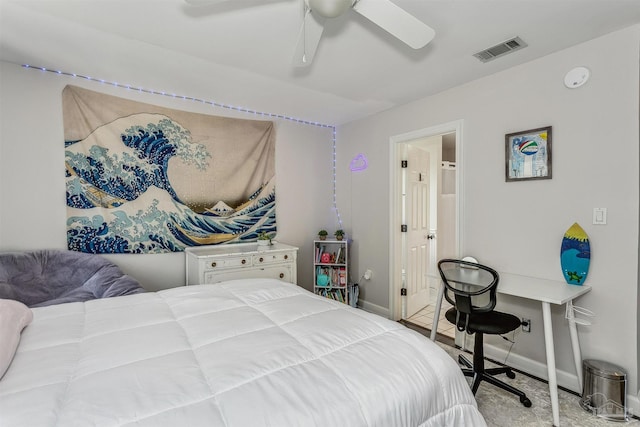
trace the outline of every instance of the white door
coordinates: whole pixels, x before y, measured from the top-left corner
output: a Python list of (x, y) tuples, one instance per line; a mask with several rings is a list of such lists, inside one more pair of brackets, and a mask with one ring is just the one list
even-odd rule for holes
[(406, 239), (407, 245), (406, 252), (407, 256), (406, 265), (407, 310), (406, 317), (410, 317), (429, 304), (429, 291), (428, 268), (430, 259), (429, 210), (430, 187), (429, 168), (429, 152), (409, 144), (407, 152), (409, 158), (407, 169), (406, 208), (407, 234)]
[[(389, 266), (391, 283), (389, 288), (390, 318), (396, 320), (409, 318), (407, 307), (410, 300), (408, 286), (407, 256), (408, 248), (407, 239), (409, 232), (401, 232), (401, 225), (409, 225), (406, 199), (409, 185), (408, 168), (403, 167), (403, 160), (408, 159), (407, 149), (410, 145), (422, 148), (430, 154), (429, 178), (430, 182), (430, 197), (428, 213), (430, 230), (421, 236), (432, 234), (435, 238), (430, 240), (427, 246), (431, 262), (427, 264), (427, 281), (430, 285), (430, 292), (438, 291), (440, 282), (436, 260), (442, 256), (438, 252), (438, 241), (442, 236), (440, 230), (447, 229), (447, 222), (452, 222), (453, 233), (444, 237), (453, 240), (451, 256), (457, 257), (463, 238), (460, 226), (464, 218), (463, 206), (458, 202), (463, 192), (462, 168), (456, 168), (455, 174), (456, 179), (452, 210), (443, 216), (439, 216), (440, 198), (442, 182), (440, 178), (442, 157), (444, 156), (459, 165), (463, 165), (462, 146), (462, 133), (463, 121), (460, 120), (391, 137), (390, 142), (391, 153), (390, 160), (391, 175), (390, 190), (391, 218), (391, 234)], [(418, 306), (423, 303), (412, 303), (412, 307)], [(432, 138), (438, 138), (437, 142)]]

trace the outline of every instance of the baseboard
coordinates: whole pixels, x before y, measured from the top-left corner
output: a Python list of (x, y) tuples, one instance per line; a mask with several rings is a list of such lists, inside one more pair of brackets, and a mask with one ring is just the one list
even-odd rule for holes
[[(504, 363), (506, 358), (506, 364), (515, 369), (544, 380), (548, 381), (547, 365), (533, 360), (517, 354), (512, 353), (507, 356), (507, 351), (489, 344), (485, 344), (484, 349), (485, 357), (499, 362)], [(557, 379), (558, 385), (581, 396), (582, 392), (578, 385), (578, 379), (576, 374), (571, 373), (557, 369)], [(629, 416), (635, 416), (640, 415), (640, 401), (639, 397), (635, 395), (627, 394), (627, 409)]]
[(387, 318), (390, 316), (390, 312), (388, 308), (377, 305), (364, 300), (358, 300), (357, 306), (365, 311), (373, 313), (381, 316)]
[[(486, 357), (504, 363), (506, 358), (506, 364), (514, 368), (531, 375), (548, 381), (548, 376), (547, 365), (514, 353), (510, 353), (507, 358), (508, 351), (486, 343), (484, 347)], [(557, 369), (557, 379), (558, 385), (563, 387), (576, 393), (582, 393), (579, 388), (577, 375)]]

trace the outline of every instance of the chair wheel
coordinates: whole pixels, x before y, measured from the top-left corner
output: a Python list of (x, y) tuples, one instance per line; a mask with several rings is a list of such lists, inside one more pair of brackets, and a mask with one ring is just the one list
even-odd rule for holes
[(524, 406), (528, 408), (532, 406), (532, 402), (525, 396), (521, 396), (523, 397), (520, 397), (520, 401), (523, 405)]
[(514, 372), (512, 371), (507, 371), (506, 374), (507, 377), (511, 379), (514, 379), (516, 376)]

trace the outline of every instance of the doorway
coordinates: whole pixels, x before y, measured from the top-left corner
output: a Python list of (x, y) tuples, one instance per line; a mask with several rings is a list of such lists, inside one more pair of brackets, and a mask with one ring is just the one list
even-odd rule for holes
[[(391, 169), (390, 296), (390, 315), (393, 320), (407, 319), (424, 309), (432, 308), (440, 282), (437, 270), (437, 260), (446, 257), (457, 257), (461, 246), (462, 190), (462, 121), (458, 121), (397, 136), (391, 138)], [(431, 323), (425, 312), (425, 318), (430, 329)], [(447, 322), (440, 322), (441, 327), (448, 327)]]

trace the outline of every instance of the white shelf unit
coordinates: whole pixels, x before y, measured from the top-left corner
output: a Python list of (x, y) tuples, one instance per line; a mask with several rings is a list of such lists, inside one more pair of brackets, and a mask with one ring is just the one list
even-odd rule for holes
[(280, 243), (274, 242), (269, 246), (260, 246), (256, 243), (242, 243), (193, 247), (185, 249), (186, 263), (186, 285), (207, 284), (212, 284), (227, 280), (247, 278), (274, 278), (297, 284), (297, 267), (296, 263), (298, 248)]
[(313, 253), (314, 259), (314, 293), (348, 304), (349, 304), (348, 280), (349, 274), (349, 241), (345, 239), (343, 240), (314, 240), (314, 249)]

